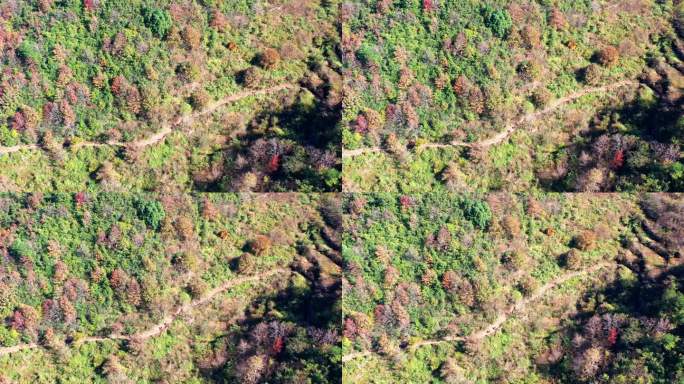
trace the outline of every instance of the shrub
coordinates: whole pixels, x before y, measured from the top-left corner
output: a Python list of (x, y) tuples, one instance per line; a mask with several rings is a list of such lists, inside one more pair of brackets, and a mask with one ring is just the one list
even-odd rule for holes
[(608, 46), (596, 52), (596, 58), (599, 63), (604, 66), (611, 66), (617, 63), (620, 55), (618, 49), (612, 46)]
[(548, 105), (552, 97), (551, 92), (546, 88), (540, 88), (542, 89), (535, 90), (531, 96), (531, 100), (537, 108), (542, 108)]
[(39, 0), (38, 3), (38, 4), (40, 11), (44, 13), (49, 11), (53, 4), (54, 0)]
[(190, 63), (183, 63), (178, 66), (177, 71), (178, 75), (185, 81), (190, 82), (195, 81), (199, 79), (201, 75), (201, 71), (198, 65)]
[(183, 41), (185, 42), (186, 46), (189, 50), (193, 50), (197, 49), (200, 45), (201, 41), (201, 35), (198, 30), (191, 26), (186, 26), (182, 33)]
[(455, 292), (459, 278), (457, 274), (452, 270), (447, 270), (442, 277), (442, 285), (444, 289), (451, 293)]
[(551, 11), (549, 18), (549, 25), (558, 30), (561, 30), (565, 28), (567, 24), (565, 17), (562, 12), (557, 8), (553, 8)]
[(267, 252), (270, 248), (272, 243), (269, 237), (263, 235), (259, 235), (249, 242), (249, 248), (252, 253), (259, 256)]
[(208, 105), (210, 96), (203, 88), (198, 90), (194, 91), (190, 99), (191, 104), (195, 110), (200, 110), (204, 108)]
[(590, 250), (594, 248), (596, 243), (596, 236), (594, 232), (590, 231), (583, 231), (583, 232), (575, 236), (572, 243), (573, 247), (583, 251)]
[(601, 81), (602, 73), (601, 69), (598, 65), (594, 64), (590, 64), (586, 69), (585, 67), (583, 77), (586, 84), (593, 85), (598, 85)]
[(243, 274), (247, 273), (252, 273), (255, 267), (256, 261), (253, 255), (249, 253), (243, 253), (237, 261), (237, 268), (238, 272)]
[(512, 237), (519, 237), (521, 229), (520, 228), (520, 222), (517, 216), (507, 215), (502, 219), (502, 225), (507, 234)]
[(219, 31), (225, 31), (229, 24), (228, 20), (225, 16), (220, 10), (217, 9), (212, 11), (210, 20), (209, 22), (209, 26)]
[(540, 45), (541, 39), (541, 35), (540, 30), (530, 25), (523, 27), (522, 36), (524, 44), (525, 44), (526, 48), (531, 49), (536, 47)]
[(180, 237), (184, 240), (189, 240), (193, 237), (194, 233), (194, 224), (191, 218), (184, 216), (180, 216), (176, 221), (175, 225), (178, 233)]
[(541, 77), (542, 71), (542, 67), (538, 62), (532, 61), (527, 61), (520, 64), (517, 69), (519, 74), (521, 78), (527, 81), (533, 81), (537, 80)]
[(17, 48), (17, 53), (19, 57), (26, 62), (32, 61), (37, 64), (42, 63), (42, 57), (40, 53), (34, 44), (28, 40), (24, 40)]
[(576, 249), (572, 249), (565, 254), (565, 258), (564, 263), (568, 269), (577, 270), (581, 267), (582, 263), (582, 256), (581, 252)]
[(261, 67), (265, 69), (273, 69), (277, 65), (280, 60), (280, 55), (278, 51), (272, 48), (267, 48), (260, 54), (258, 58), (258, 62)]
[(521, 291), (524, 295), (528, 296), (532, 294), (538, 289), (539, 285), (538, 281), (533, 277), (529, 275), (524, 276), (519, 283), (519, 287)]
[(524, 252), (520, 250), (513, 250), (515, 251), (506, 252), (503, 257), (503, 261), (510, 269), (515, 270), (520, 270), (524, 268), (527, 264), (528, 260), (528, 256)]
[(260, 82), (262, 77), (261, 73), (258, 68), (254, 67), (250, 67), (240, 73), (239, 78), (240, 83), (244, 86), (250, 88), (254, 88), (258, 86)]

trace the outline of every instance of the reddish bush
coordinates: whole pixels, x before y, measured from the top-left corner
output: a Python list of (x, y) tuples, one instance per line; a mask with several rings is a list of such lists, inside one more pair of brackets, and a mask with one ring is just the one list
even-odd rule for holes
[(610, 164), (611, 168), (616, 170), (621, 168), (624, 164), (624, 150), (619, 149), (621, 150), (617, 150)]
[(473, 112), (477, 114), (482, 114), (485, 110), (485, 97), (483, 91), (478, 87), (473, 87), (468, 94), (468, 105)]
[(349, 339), (353, 339), (356, 337), (357, 333), (357, 328), (356, 324), (354, 320), (350, 318), (346, 318), (344, 324), (343, 336)]
[(64, 322), (68, 324), (74, 323), (76, 320), (76, 310), (72, 302), (66, 296), (62, 296), (59, 300), (59, 306), (62, 312)]
[(385, 269), (384, 276), (384, 286), (387, 288), (391, 287), (396, 283), (399, 278), (400, 274), (398, 270), (394, 267), (390, 265)]
[(191, 96), (190, 101), (194, 109), (199, 110), (205, 108), (209, 103), (210, 99), (210, 95), (203, 89), (195, 90)]
[(129, 86), (125, 93), (125, 102), (127, 110), (132, 113), (136, 114), (140, 113), (141, 109), (141, 101), (142, 99), (140, 94), (138, 88), (134, 86)]
[(114, 95), (118, 96), (122, 95), (125, 90), (127, 86), (127, 82), (125, 78), (123, 76), (119, 75), (114, 78), (111, 83), (111, 90)]
[(465, 76), (461, 75), (455, 81), (453, 87), (454, 91), (457, 96), (461, 97), (466, 95), (469, 87), (468, 86), (469, 83), (467, 78)]
[(281, 156), (277, 154), (273, 154), (270, 158), (267, 165), (266, 170), (269, 173), (273, 173), (277, 172), (280, 166), (280, 162)]
[(557, 8), (553, 8), (550, 15), (549, 20), (549, 24), (554, 28), (558, 30), (560, 30), (565, 28), (567, 23), (565, 17), (561, 11)]
[(119, 268), (118, 268), (111, 272), (109, 283), (116, 291), (121, 292), (124, 290), (128, 279), (126, 272)]
[(71, 105), (66, 100), (62, 100), (59, 106), (62, 117), (63, 124), (66, 126), (71, 127), (76, 123), (76, 119), (75, 113)]
[(363, 114), (359, 114), (356, 119), (355, 124), (354, 123), (356, 132), (363, 134), (366, 134), (368, 131), (368, 122), (366, 118)]
[(10, 325), (14, 330), (18, 331), (22, 331), (25, 329), (26, 325), (26, 319), (22, 312), (19, 310), (15, 310), (13, 314), (10, 319)]
[(68, 269), (67, 265), (63, 262), (59, 261), (55, 264), (53, 278), (56, 282), (61, 282), (65, 280), (68, 274)]
[(284, 342), (283, 337), (279, 336), (277, 337), (276, 337), (272, 346), (272, 350), (273, 354), (279, 354), (282, 350), (284, 346)]
[(582, 254), (576, 249), (571, 249), (565, 256), (565, 266), (568, 268), (573, 270), (577, 270), (581, 268), (582, 262)]
[(434, 270), (432, 269), (427, 269), (423, 275), (421, 277), (421, 281), (423, 285), (430, 285), (432, 282), (436, 280), (437, 276)]
[(214, 204), (207, 198), (205, 198), (202, 204), (202, 217), (207, 220), (212, 220), (216, 219), (219, 215), (220, 214), (218, 210)]
[(128, 42), (126, 35), (122, 32), (118, 32), (111, 43), (111, 44), (108, 48), (114, 55), (118, 55), (123, 53), (123, 51), (126, 46)]
[(11, 120), (10, 128), (15, 131), (20, 132), (24, 131), (26, 128), (26, 119), (23, 113), (19, 111), (17, 111), (14, 115)]
[(530, 25), (523, 27), (522, 34), (523, 41), (527, 49), (532, 49), (539, 46), (541, 42), (541, 33), (538, 29)]
[(400, 207), (401, 205), (402, 210), (405, 210), (411, 208), (413, 205), (413, 200), (410, 196), (402, 195), (399, 199)]
[(80, 206), (86, 203), (87, 201), (87, 196), (85, 192), (79, 192), (75, 194), (74, 199), (76, 206)]
[(436, 241), (438, 247), (443, 250), (447, 250), (450, 246), (452, 238), (450, 233), (448, 229), (444, 226), (439, 229), (437, 236)]
[(83, 5), (85, 10), (87, 11), (91, 11), (95, 10), (96, 7), (95, 0), (83, 0)]
[(444, 289), (450, 292), (454, 291), (457, 287), (457, 282), (458, 278), (457, 274), (454, 271), (450, 270), (446, 272), (445, 272), (442, 278), (442, 285)]
[(228, 21), (224, 15), (223, 14), (223, 13), (218, 10), (214, 10), (211, 15), (211, 20), (210, 18), (209, 26), (218, 30), (219, 31), (224, 31), (228, 25)]
[(597, 85), (601, 82), (602, 72), (600, 68), (601, 67), (593, 63), (584, 69), (583, 77), (585, 82), (590, 85)]

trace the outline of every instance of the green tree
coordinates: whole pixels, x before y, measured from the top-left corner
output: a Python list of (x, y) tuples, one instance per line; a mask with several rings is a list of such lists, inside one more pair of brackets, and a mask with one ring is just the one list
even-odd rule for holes
[(486, 229), (490, 225), (492, 218), (492, 213), (489, 207), (485, 202), (478, 200), (468, 199), (464, 199), (461, 204), (461, 206), (464, 212), (465, 218), (481, 229)]
[(153, 200), (147, 200), (141, 199), (136, 202), (136, 208), (138, 215), (140, 219), (145, 221), (148, 226), (156, 230), (158, 228), (165, 216), (165, 212), (163, 207), (159, 201)]
[(500, 38), (505, 38), (509, 33), (513, 25), (513, 22), (509, 14), (506, 10), (496, 9), (488, 5), (483, 7), (483, 13), (485, 21), (485, 25), (494, 33), (494, 35)]
[(143, 16), (145, 21), (145, 25), (152, 30), (154, 34), (161, 38), (165, 37), (172, 25), (172, 20), (170, 14), (166, 11), (158, 8), (152, 7), (144, 7), (143, 10)]

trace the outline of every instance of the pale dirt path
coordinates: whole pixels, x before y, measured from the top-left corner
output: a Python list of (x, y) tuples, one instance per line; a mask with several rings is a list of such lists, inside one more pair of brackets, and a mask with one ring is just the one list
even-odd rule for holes
[[(195, 308), (206, 304), (211, 301), (214, 297), (233, 287), (249, 282), (260, 281), (275, 275), (289, 275), (292, 270), (281, 268), (276, 268), (260, 274), (236, 278), (229, 280), (207, 292), (204, 296), (179, 307), (170, 314), (165, 316), (162, 320), (153, 326), (143, 331), (129, 335), (115, 334), (104, 336), (90, 336), (78, 340), (73, 344), (80, 345), (84, 343), (108, 341), (109, 340), (144, 340), (159, 335), (163, 332), (179, 317), (189, 312)], [(38, 348), (41, 346), (36, 343), (27, 343), (9, 347), (0, 347), (0, 356), (6, 355), (24, 350)]]
[[(617, 83), (596, 87), (590, 87), (555, 100), (545, 108), (529, 114), (522, 116), (513, 122), (507, 124), (503, 130), (491, 138), (476, 142), (471, 142), (455, 141), (448, 143), (428, 143), (416, 146), (416, 148), (445, 148), (456, 147), (479, 148), (486, 148), (500, 143), (514, 133), (517, 128), (526, 123), (530, 123), (535, 121), (541, 117), (554, 111), (563, 105), (593, 93), (598, 93), (607, 92), (619, 88), (627, 86), (635, 86), (639, 84), (637, 81), (629, 80), (625, 80)], [(382, 147), (369, 147), (352, 150), (343, 150), (342, 158), (349, 158), (369, 153), (385, 152)]]
[[(434, 345), (449, 342), (478, 342), (497, 332), (510, 317), (516, 314), (523, 312), (529, 304), (539, 299), (549, 291), (563, 284), (572, 279), (582, 275), (594, 273), (601, 269), (614, 265), (614, 262), (603, 262), (582, 270), (571, 272), (560, 276), (546, 283), (531, 295), (520, 300), (513, 304), (506, 310), (498, 314), (495, 320), (486, 327), (468, 336), (447, 336), (439, 339), (425, 340), (415, 343), (409, 346), (410, 351), (423, 346)], [(373, 351), (361, 351), (348, 354), (343, 356), (342, 361), (347, 362), (357, 358), (373, 355)]]
[(0, 356), (17, 352), (24, 350), (26, 350), (39, 347), (39, 345), (35, 343), (29, 343), (27, 344), (22, 344), (10, 347), (0, 347)]
[(5, 154), (17, 152), (23, 150), (34, 150), (39, 149), (39, 146), (34, 144), (30, 144), (26, 145), (21, 145), (6, 147), (0, 147), (0, 154)]
[[(163, 125), (161, 129), (149, 137), (129, 142), (124, 142), (112, 140), (104, 142), (83, 141), (73, 145), (74, 149), (85, 147), (95, 148), (112, 146), (115, 147), (122, 147), (129, 146), (141, 148), (156, 144), (172, 133), (175, 127), (185, 124), (189, 124), (200, 117), (212, 113), (224, 105), (250, 97), (272, 94), (283, 90), (299, 88), (298, 84), (284, 83), (272, 87), (256, 90), (248, 90), (227, 96), (211, 104), (202, 110), (180, 118), (176, 119), (171, 125), (167, 124)], [(0, 155), (12, 153), (24, 150), (36, 150), (41, 149), (39, 145), (33, 144), (27, 144), (8, 147), (4, 147), (0, 146)]]
[(184, 117), (179, 118), (174, 124), (186, 124), (191, 122), (197, 118), (214, 112), (219, 108), (227, 104), (238, 101), (242, 99), (255, 96), (259, 96), (271, 94), (288, 89), (295, 89), (299, 88), (299, 85), (288, 83), (284, 83), (272, 87), (256, 90), (248, 90), (227, 96), (211, 104), (202, 110)]
[(342, 363), (347, 362), (357, 358), (368, 356), (373, 354), (369, 351), (364, 351), (362, 352), (357, 352), (348, 354), (343, 356), (342, 359)]

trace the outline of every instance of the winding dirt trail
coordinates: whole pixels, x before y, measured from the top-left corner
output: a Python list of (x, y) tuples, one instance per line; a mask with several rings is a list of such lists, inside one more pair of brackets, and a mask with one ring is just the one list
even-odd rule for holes
[[(125, 335), (119, 334), (112, 334), (104, 336), (91, 336), (80, 339), (72, 344), (79, 345), (86, 343), (107, 341), (110, 340), (122, 340), (126, 341), (135, 340), (144, 340), (161, 334), (179, 317), (189, 312), (195, 308), (206, 304), (211, 301), (214, 297), (236, 286), (249, 282), (257, 281), (261, 282), (270, 277), (277, 275), (289, 275), (292, 270), (281, 268), (276, 268), (260, 274), (236, 278), (229, 280), (207, 292), (204, 296), (179, 307), (170, 314), (165, 316), (162, 320), (146, 330), (137, 333)], [(6, 355), (24, 350), (39, 348), (41, 346), (36, 343), (27, 343), (9, 347), (0, 347), (0, 356)]]
[(0, 147), (0, 154), (7, 154), (17, 152), (23, 150), (36, 150), (41, 148), (38, 145), (34, 144), (29, 144), (25, 145), (19, 145), (7, 147)]
[[(85, 147), (93, 148), (106, 147), (124, 147), (129, 146), (141, 148), (153, 145), (161, 141), (167, 136), (173, 132), (175, 127), (192, 123), (198, 118), (212, 113), (222, 106), (250, 97), (260, 96), (272, 94), (285, 90), (299, 88), (299, 85), (291, 83), (284, 83), (275, 86), (257, 90), (247, 90), (227, 96), (212, 103), (203, 109), (194, 113), (178, 118), (170, 124), (168, 123), (164, 124), (161, 129), (149, 137), (129, 142), (124, 142), (112, 140), (104, 142), (85, 141), (76, 143), (71, 147), (74, 149)], [(24, 150), (38, 150), (42, 148), (36, 144), (27, 144), (7, 147), (0, 146), (0, 155), (18, 152)]]
[(35, 348), (39, 347), (39, 345), (35, 343), (30, 343), (26, 344), (22, 344), (10, 347), (0, 347), (0, 356), (17, 352), (24, 350), (32, 349)]
[[(428, 143), (416, 146), (415, 148), (448, 148), (452, 147), (483, 148), (487, 148), (493, 145), (499, 144), (511, 135), (522, 125), (526, 123), (531, 123), (548, 114), (556, 110), (560, 107), (590, 94), (606, 92), (619, 88), (629, 86), (635, 86), (639, 84), (637, 81), (629, 80), (619, 82), (603, 86), (586, 88), (553, 101), (545, 108), (529, 114), (524, 115), (514, 121), (507, 124), (503, 130), (491, 138), (476, 142), (453, 141), (448, 143)], [(352, 150), (343, 150), (342, 158), (349, 158), (369, 153), (375, 153), (384, 152), (384, 149), (380, 147), (368, 147)]]
[[(602, 262), (582, 270), (570, 272), (560, 276), (546, 283), (531, 295), (524, 298), (516, 302), (503, 312), (499, 313), (495, 320), (486, 327), (467, 336), (448, 336), (437, 339), (419, 341), (411, 345), (407, 348), (412, 351), (423, 346), (433, 345), (450, 342), (478, 342), (497, 332), (509, 318), (526, 310), (529, 304), (541, 298), (549, 291), (559, 286), (576, 277), (587, 274), (591, 274), (605, 268), (616, 264), (612, 262)], [(361, 351), (348, 354), (343, 356), (342, 361), (347, 362), (357, 358), (368, 356), (375, 353), (371, 351)]]

